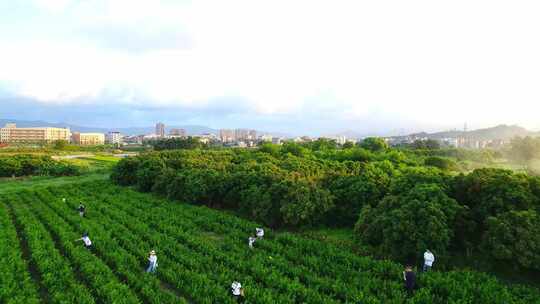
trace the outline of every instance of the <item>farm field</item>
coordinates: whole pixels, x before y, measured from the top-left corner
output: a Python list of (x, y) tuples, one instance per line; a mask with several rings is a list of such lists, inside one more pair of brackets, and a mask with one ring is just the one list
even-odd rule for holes
[(109, 174), (105, 173), (91, 173), (81, 176), (49, 177), (51, 176), (39, 176), (15, 178), (0, 178), (0, 194), (8, 192), (15, 192), (26, 189), (32, 189), (36, 187), (46, 187), (59, 186), (67, 184), (71, 184), (75, 182), (79, 183), (84, 182), (88, 182), (100, 180), (102, 181), (108, 179)]
[[(408, 298), (402, 287), (402, 265), (388, 261), (375, 261), (325, 242), (302, 237), (291, 233), (274, 233), (268, 229), (264, 240), (257, 241), (253, 250), (247, 247), (247, 238), (259, 224), (205, 207), (178, 203), (113, 185), (108, 181), (99, 180), (74, 183), (39, 186), (0, 193), (0, 272), (0, 303), (233, 303), (229, 288), (233, 281), (240, 281), (245, 289), (246, 303), (540, 303), (540, 295), (536, 289), (517, 286), (509, 288), (488, 275), (468, 271), (433, 272), (418, 276), (420, 289)], [(156, 274), (145, 274), (147, 253), (156, 249), (159, 266)], [(95, 246), (91, 253), (79, 242), (75, 242), (86, 230)], [(87, 218), (81, 219), (75, 209), (82, 200), (88, 209)]]

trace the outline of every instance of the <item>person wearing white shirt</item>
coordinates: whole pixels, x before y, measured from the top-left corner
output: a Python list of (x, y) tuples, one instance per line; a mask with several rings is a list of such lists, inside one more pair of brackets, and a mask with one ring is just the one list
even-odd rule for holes
[(424, 254), (424, 260), (423, 271), (425, 272), (431, 270), (433, 263), (435, 260), (435, 258), (433, 254), (430, 250), (426, 250), (426, 251)]
[(261, 228), (256, 228), (256, 235), (258, 239), (262, 239), (264, 235), (264, 230)]
[(251, 250), (253, 247), (254, 242), (255, 244), (256, 239), (255, 237), (251, 236), (248, 239), (248, 244)]
[(149, 254), (149, 255), (148, 259), (149, 263), (148, 267), (146, 271), (148, 273), (154, 273), (156, 270), (158, 265), (157, 260), (157, 256), (155, 251), (153, 249)]
[(240, 282), (234, 281), (231, 286), (231, 291), (233, 296), (239, 304), (244, 302), (244, 291)]
[(81, 238), (76, 240), (77, 241), (83, 241), (84, 245), (87, 249), (91, 249), (92, 243), (89, 237), (87, 232), (85, 232)]

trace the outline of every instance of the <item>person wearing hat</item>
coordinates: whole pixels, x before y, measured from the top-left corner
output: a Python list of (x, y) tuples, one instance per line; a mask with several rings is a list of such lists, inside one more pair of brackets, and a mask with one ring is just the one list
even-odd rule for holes
[(85, 215), (85, 205), (81, 204), (83, 203), (81, 202), (78, 208), (79, 213), (80, 217), (84, 217)]
[(412, 266), (408, 265), (403, 272), (403, 277), (405, 284), (404, 284), (407, 291), (410, 296), (413, 292), (416, 285), (416, 275), (413, 270)]
[(92, 247), (92, 243), (88, 235), (88, 232), (85, 232), (81, 238), (74, 241), (83, 241), (84, 245), (87, 249), (91, 249)]
[(157, 256), (155, 250), (152, 250), (149, 254), (149, 255), (148, 259), (149, 263), (148, 267), (146, 271), (148, 273), (154, 273), (156, 270), (158, 265), (157, 260)]
[(424, 254), (424, 259), (423, 272), (425, 272), (431, 270), (433, 263), (435, 260), (435, 258), (433, 254), (430, 250), (426, 250), (426, 251)]
[(264, 230), (261, 228), (256, 228), (256, 236), (258, 239), (262, 239), (264, 235)]
[(254, 248), (253, 247), (253, 243), (254, 244), (257, 238), (252, 236), (251, 235), (248, 239), (248, 244), (250, 249)]
[(231, 286), (231, 292), (233, 296), (238, 303), (243, 303), (244, 301), (244, 290), (240, 282), (234, 281)]

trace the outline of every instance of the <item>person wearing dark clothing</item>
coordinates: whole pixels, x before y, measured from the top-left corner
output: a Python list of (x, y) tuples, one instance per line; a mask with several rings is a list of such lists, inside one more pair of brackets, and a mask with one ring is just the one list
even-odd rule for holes
[(416, 286), (416, 275), (413, 270), (412, 266), (408, 266), (404, 269), (406, 270), (403, 273), (403, 278), (405, 283), (405, 287), (409, 295), (412, 294)]
[(78, 208), (79, 214), (82, 217), (86, 216), (85, 215), (85, 206), (81, 203)]

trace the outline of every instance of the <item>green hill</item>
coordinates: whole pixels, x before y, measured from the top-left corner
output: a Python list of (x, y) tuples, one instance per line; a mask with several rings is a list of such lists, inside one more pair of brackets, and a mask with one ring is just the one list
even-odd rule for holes
[(457, 130), (447, 131), (432, 133), (416, 133), (409, 136), (425, 137), (433, 139), (452, 138), (467, 136), (469, 138), (477, 140), (508, 140), (512, 138), (517, 136), (521, 137), (530, 136), (539, 136), (538, 132), (533, 132), (519, 126), (515, 125), (499, 125), (494, 127), (474, 130), (466, 132)]

